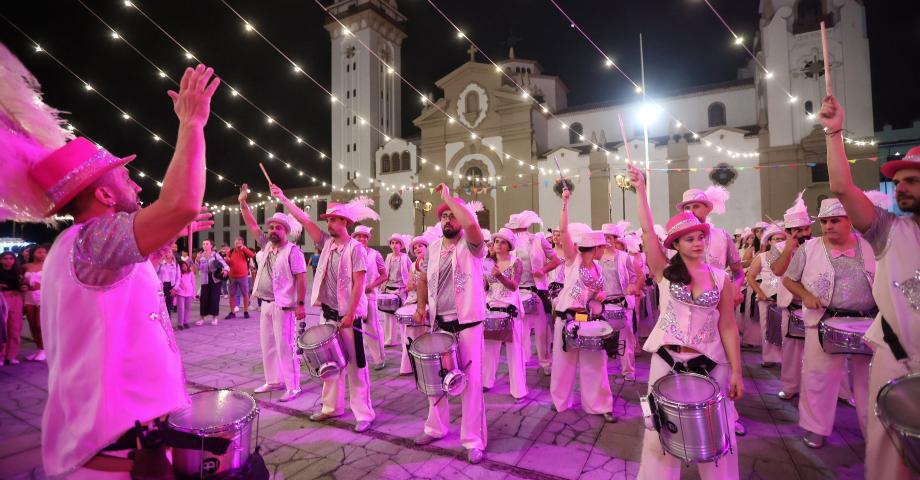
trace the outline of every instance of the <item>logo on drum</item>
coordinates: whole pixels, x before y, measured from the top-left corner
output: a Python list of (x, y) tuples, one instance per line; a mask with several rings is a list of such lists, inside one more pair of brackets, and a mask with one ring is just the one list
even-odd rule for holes
[(208, 458), (202, 461), (202, 469), (204, 473), (208, 474), (212, 474), (217, 472), (219, 468), (220, 464), (220, 460), (217, 458)]
[(668, 430), (669, 431), (673, 434), (676, 434), (678, 431), (678, 427), (674, 423), (670, 421), (666, 421), (665, 425)]

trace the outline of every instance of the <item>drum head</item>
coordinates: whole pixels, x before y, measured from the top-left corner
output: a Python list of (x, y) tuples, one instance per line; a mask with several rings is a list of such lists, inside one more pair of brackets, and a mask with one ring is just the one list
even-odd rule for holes
[(523, 291), (523, 290), (519, 292), (520, 298), (523, 304), (524, 303), (530, 301), (533, 297), (533, 292), (529, 291)]
[(393, 300), (397, 298), (397, 294), (385, 293), (378, 293), (377, 296), (378, 301), (383, 300)]
[(611, 304), (607, 303), (609, 304), (604, 304), (604, 311), (621, 311), (625, 309), (621, 305)]
[(411, 350), (421, 355), (430, 355), (443, 353), (449, 351), (451, 347), (455, 342), (453, 335), (443, 332), (430, 332), (420, 336), (411, 343)]
[(254, 398), (245, 392), (230, 390), (214, 390), (196, 393), (191, 395), (191, 405), (169, 415), (169, 424), (177, 430), (197, 434), (212, 434), (221, 432), (241, 429), (243, 425), (252, 421), (259, 412)]
[(578, 336), (585, 337), (604, 337), (613, 334), (613, 329), (609, 323), (605, 321), (594, 321), (580, 322), (573, 322), (566, 326), (566, 331), (573, 331), (576, 325), (578, 328)]
[(898, 430), (920, 436), (920, 404), (917, 400), (920, 396), (920, 374), (914, 374), (893, 380), (883, 387), (878, 394), (877, 409), (884, 422), (893, 425)]
[(669, 374), (659, 379), (654, 385), (654, 390), (658, 396), (673, 402), (692, 404), (697, 404), (707, 402), (714, 399), (720, 392), (720, 388), (716, 382), (706, 377), (696, 374), (678, 373), (680, 374)]
[(826, 325), (842, 331), (863, 334), (869, 329), (873, 320), (872, 318), (854, 317), (834, 317), (825, 320)]
[(329, 323), (324, 323), (307, 328), (300, 337), (299, 342), (302, 346), (314, 346), (320, 344), (334, 335), (337, 331), (336, 325)]
[(398, 316), (409, 317), (413, 316), (418, 307), (414, 303), (409, 305), (405, 305), (396, 310), (395, 315)]
[(510, 316), (507, 312), (495, 311), (489, 311), (485, 314), (486, 318), (509, 318)]

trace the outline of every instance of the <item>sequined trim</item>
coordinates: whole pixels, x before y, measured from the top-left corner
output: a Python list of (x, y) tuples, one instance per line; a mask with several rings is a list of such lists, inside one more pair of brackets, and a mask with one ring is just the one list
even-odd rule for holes
[(123, 161), (122, 159), (113, 155), (104, 149), (99, 148), (96, 153), (73, 170), (69, 172), (48, 189), (47, 194), (56, 205), (63, 199), (66, 194), (72, 193), (70, 189), (75, 185), (82, 183), (96, 174), (109, 168)]
[(920, 269), (916, 270), (912, 276), (902, 282), (894, 281), (893, 286), (899, 289), (905, 297), (910, 305), (916, 312), (920, 313)]
[(669, 288), (671, 296), (676, 300), (689, 305), (704, 307), (712, 307), (718, 304), (720, 297), (720, 291), (716, 289), (709, 290), (702, 293), (699, 298), (693, 299), (692, 290), (686, 285), (675, 283), (671, 283)]
[(811, 282), (807, 285), (807, 289), (815, 294), (825, 305), (829, 304), (833, 287), (833, 281), (829, 272), (822, 272)]
[(694, 218), (695, 219), (690, 219), (679, 222), (676, 224), (667, 232), (669, 236), (689, 225), (698, 225), (700, 224), (699, 220)]

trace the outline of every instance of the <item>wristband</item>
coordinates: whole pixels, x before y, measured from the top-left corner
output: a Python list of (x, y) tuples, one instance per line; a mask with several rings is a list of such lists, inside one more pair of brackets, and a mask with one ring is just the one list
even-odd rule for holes
[(838, 129), (838, 130), (831, 132), (825, 132), (825, 135), (828, 136), (833, 136), (837, 134), (842, 132), (842, 129)]

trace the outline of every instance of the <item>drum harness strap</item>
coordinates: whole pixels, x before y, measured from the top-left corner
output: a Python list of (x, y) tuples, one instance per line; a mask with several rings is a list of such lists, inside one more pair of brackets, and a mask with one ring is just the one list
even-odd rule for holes
[(509, 314), (513, 318), (518, 318), (518, 312), (516, 306), (510, 305), (503, 307), (487, 305), (488, 310), (491, 311), (504, 312)]
[(436, 324), (439, 329), (446, 331), (455, 335), (466, 329), (474, 327), (482, 323), (481, 321), (474, 322), (465, 324), (461, 324), (455, 316), (452, 320), (445, 320), (445, 316), (437, 315), (435, 317)]
[(539, 297), (542, 303), (545, 312), (552, 312), (552, 305), (549, 296), (548, 290), (539, 290), (534, 286), (523, 286), (519, 289), (526, 290), (532, 292)]
[[(359, 368), (366, 368), (366, 362), (363, 343), (362, 328), (362, 319), (356, 317), (354, 320), (353, 326), (358, 328), (353, 329), (356, 366)], [(323, 318), (339, 323), (342, 318), (337, 311), (325, 304), (322, 304)]]
[(883, 339), (890, 349), (896, 360), (903, 362), (909, 358), (907, 353), (894, 331), (886, 319), (882, 315), (881, 320), (881, 324), (883, 332)]
[[(672, 371), (683, 373), (697, 373), (708, 377), (710, 372), (718, 365), (714, 361), (702, 354), (685, 362), (676, 362), (668, 351), (670, 346), (662, 346), (656, 351), (657, 355), (669, 365)], [(674, 347), (676, 350), (680, 347)]]

